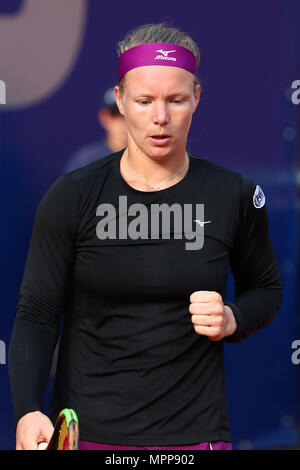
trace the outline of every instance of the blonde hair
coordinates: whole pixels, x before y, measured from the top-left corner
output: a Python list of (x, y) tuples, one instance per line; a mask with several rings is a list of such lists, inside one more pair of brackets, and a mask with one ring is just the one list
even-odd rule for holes
[[(200, 64), (200, 51), (197, 44), (190, 36), (179, 29), (165, 22), (155, 24), (146, 24), (130, 31), (123, 40), (118, 43), (117, 48), (119, 56), (125, 51), (135, 46), (148, 43), (163, 42), (177, 44), (187, 48), (192, 52), (196, 60), (197, 70)], [(195, 84), (199, 84), (199, 79), (195, 76)], [(121, 88), (122, 86), (123, 78), (120, 83)]]

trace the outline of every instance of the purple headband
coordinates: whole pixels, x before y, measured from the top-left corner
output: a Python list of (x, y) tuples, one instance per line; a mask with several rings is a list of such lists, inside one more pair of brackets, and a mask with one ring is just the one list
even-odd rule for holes
[(122, 77), (130, 70), (137, 67), (155, 65), (167, 65), (182, 68), (196, 75), (196, 59), (193, 53), (187, 48), (177, 44), (167, 43), (146, 43), (131, 48), (125, 51), (120, 55), (118, 73), (119, 77), (119, 81), (121, 81)]

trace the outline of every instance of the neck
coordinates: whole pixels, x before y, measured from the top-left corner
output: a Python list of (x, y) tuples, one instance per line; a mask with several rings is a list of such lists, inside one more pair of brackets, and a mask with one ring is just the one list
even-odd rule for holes
[(138, 176), (133, 173), (136, 172), (154, 186), (159, 184), (164, 180), (179, 172), (178, 176), (176, 176), (167, 184), (171, 185), (183, 178), (188, 170), (188, 159), (185, 148), (182, 149), (175, 154), (170, 154), (157, 157), (158, 156), (147, 155), (141, 151), (134, 144), (133, 148), (129, 143), (122, 157), (123, 163), (123, 169), (125, 174), (127, 173), (130, 178), (142, 180)]

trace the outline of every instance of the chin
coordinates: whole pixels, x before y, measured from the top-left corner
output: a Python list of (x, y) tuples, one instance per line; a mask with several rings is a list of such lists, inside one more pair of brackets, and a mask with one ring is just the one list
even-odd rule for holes
[(158, 160), (157, 161), (166, 159), (171, 153), (171, 152), (166, 150), (165, 152), (160, 151), (160, 152), (153, 151), (148, 153), (148, 156), (154, 160)]
[(175, 149), (170, 146), (166, 146), (164, 147), (151, 147), (148, 149), (147, 150), (147, 155), (151, 156), (154, 158), (163, 158), (171, 154), (172, 153), (174, 153)]

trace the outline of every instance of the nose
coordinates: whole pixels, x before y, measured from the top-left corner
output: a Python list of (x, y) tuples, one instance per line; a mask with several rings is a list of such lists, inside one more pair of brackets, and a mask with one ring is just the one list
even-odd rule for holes
[(167, 124), (169, 121), (169, 114), (168, 110), (167, 103), (161, 101), (156, 103), (155, 103), (153, 116), (153, 120), (154, 124), (158, 124), (162, 126)]

